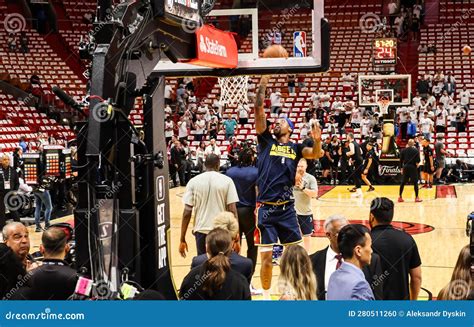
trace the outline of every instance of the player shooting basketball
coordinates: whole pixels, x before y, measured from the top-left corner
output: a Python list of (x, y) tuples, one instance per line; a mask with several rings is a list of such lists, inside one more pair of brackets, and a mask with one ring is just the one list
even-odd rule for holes
[(307, 159), (318, 159), (322, 156), (321, 137), (321, 130), (317, 122), (312, 127), (312, 134), (314, 141), (313, 147), (305, 147), (290, 141), (290, 136), (294, 129), (294, 123), (289, 118), (281, 118), (276, 121), (273, 127), (273, 136), (270, 131), (264, 109), (264, 102), (269, 76), (263, 76), (260, 82), (255, 105), (255, 122), (258, 141), (258, 179), (257, 183), (259, 192), (257, 200), (257, 212), (258, 222), (255, 234), (256, 244), (260, 246), (262, 264), (261, 269), (261, 281), (265, 299), (270, 299), (270, 292), (272, 276), (272, 255), (273, 245), (279, 243), (285, 245), (301, 242), (302, 237), (294, 205), (293, 191), (298, 161), (303, 157)]

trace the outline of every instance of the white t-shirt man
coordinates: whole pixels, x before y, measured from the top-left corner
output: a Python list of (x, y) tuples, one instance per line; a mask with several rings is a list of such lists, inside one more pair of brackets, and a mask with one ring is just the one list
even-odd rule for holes
[(249, 117), (249, 112), (250, 110), (247, 104), (239, 104), (238, 109), (239, 118), (243, 118), (244, 119)]
[(195, 126), (196, 134), (200, 135), (205, 133), (206, 121), (203, 119), (198, 119), (197, 121), (196, 119)]
[(354, 124), (360, 124), (362, 120), (362, 114), (359, 108), (355, 107), (354, 107), (351, 112), (351, 123)]
[(436, 108), (436, 98), (432, 95), (430, 95), (427, 100), (427, 104), (434, 108), (435, 106)]
[(174, 122), (170, 120), (171, 121), (165, 121), (165, 137), (168, 138), (172, 138), (170, 137), (174, 136)]
[(319, 107), (320, 97), (318, 94), (314, 93), (312, 93), (310, 99), (312, 103), (315, 108)]
[(462, 106), (466, 106), (469, 105), (470, 101), (470, 96), (471, 96), (469, 91), (467, 90), (463, 90), (459, 93), (460, 99), (460, 103)]
[(446, 127), (448, 112), (447, 110), (443, 108), (442, 110), (438, 109), (437, 113), (436, 114), (436, 126), (441, 126)]
[(439, 102), (442, 103), (445, 108), (447, 107), (450, 101), (452, 101), (452, 98), (448, 95), (444, 95), (444, 94), (440, 97)]
[(399, 122), (402, 123), (406, 123), (407, 121), (407, 108), (405, 107), (401, 107), (397, 108), (396, 112), (399, 117)]
[(164, 95), (165, 99), (171, 99), (171, 97), (173, 89), (171, 85), (166, 85), (165, 88)]
[(331, 96), (327, 93), (321, 93), (319, 96), (319, 97), (322, 107), (327, 108), (331, 107), (330, 106), (330, 100)]
[(207, 146), (205, 152), (206, 156), (210, 154), (214, 154), (220, 157), (221, 156), (221, 152), (219, 147), (218, 146), (214, 144), (215, 145), (209, 144), (211, 145)]
[(365, 118), (363, 118), (361, 122), (361, 135), (364, 137), (369, 136), (371, 127), (371, 120), (367, 117)]
[(167, 104), (164, 110), (165, 111), (165, 115), (170, 115), (172, 114), (172, 110), (170, 106), (168, 105)]
[(421, 105), (421, 97), (417, 95), (417, 97), (416, 95), (413, 99), (413, 106), (417, 107), (418, 109)]
[(389, 15), (394, 15), (396, 13), (397, 9), (397, 4), (396, 2), (392, 2), (388, 4), (388, 7)]
[(276, 92), (271, 93), (270, 98), (271, 103), (271, 107), (280, 107), (282, 106), (281, 101), (281, 93), (278, 91)]
[(178, 124), (178, 134), (179, 138), (186, 138), (188, 136), (188, 132), (187, 123), (184, 121), (180, 121)]
[(218, 214), (226, 210), (228, 205), (239, 202), (238, 194), (232, 179), (216, 171), (207, 171), (191, 179), (187, 184), (185, 193), (183, 197), (183, 203), (193, 207), (195, 211), (195, 215), (193, 232), (197, 232), (207, 234), (213, 229), (214, 219)]
[(433, 122), (430, 118), (426, 118), (424, 117), (420, 119), (421, 132), (424, 133), (431, 133), (431, 131), (433, 127), (434, 123)]

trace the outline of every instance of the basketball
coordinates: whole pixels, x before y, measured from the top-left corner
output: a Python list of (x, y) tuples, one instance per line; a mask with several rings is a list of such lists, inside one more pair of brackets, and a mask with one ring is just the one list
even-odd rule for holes
[(264, 51), (263, 56), (265, 58), (288, 58), (289, 56), (288, 52), (287, 51), (283, 46), (279, 45), (273, 45), (269, 47)]
[(469, 56), (470, 55), (472, 50), (470, 46), (466, 45), (465, 45), (462, 50), (462, 51), (465, 56)]

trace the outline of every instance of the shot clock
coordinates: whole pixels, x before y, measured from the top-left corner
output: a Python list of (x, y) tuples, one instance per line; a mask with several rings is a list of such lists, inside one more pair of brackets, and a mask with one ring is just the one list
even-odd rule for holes
[(63, 148), (59, 146), (45, 146), (44, 149), (44, 160), (45, 172), (45, 176), (51, 176), (58, 177), (61, 175), (60, 164), (60, 158)]
[(71, 155), (71, 150), (69, 149), (63, 149), (60, 156), (60, 164), (61, 178), (63, 178), (68, 179), (72, 177)]
[(26, 184), (30, 185), (34, 185), (38, 184), (38, 180), (40, 163), (40, 154), (36, 153), (27, 153), (23, 155), (24, 165), (24, 180)]
[(396, 65), (397, 61), (397, 39), (391, 38), (378, 38), (374, 39), (373, 46), (373, 51), (374, 65)]

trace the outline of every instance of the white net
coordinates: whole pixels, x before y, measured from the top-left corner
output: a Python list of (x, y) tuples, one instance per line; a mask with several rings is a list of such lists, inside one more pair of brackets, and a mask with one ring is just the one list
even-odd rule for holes
[(380, 99), (382, 100), (378, 100), (378, 104), (380, 111), (381, 114), (384, 115), (388, 114), (388, 109), (391, 103), (391, 101), (386, 99)]
[(221, 90), (221, 94), (220, 103), (225, 104), (241, 104), (248, 103), (248, 88), (249, 76), (233, 76), (231, 77), (221, 77), (218, 79)]

